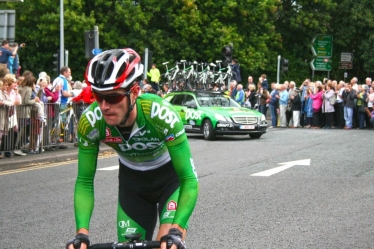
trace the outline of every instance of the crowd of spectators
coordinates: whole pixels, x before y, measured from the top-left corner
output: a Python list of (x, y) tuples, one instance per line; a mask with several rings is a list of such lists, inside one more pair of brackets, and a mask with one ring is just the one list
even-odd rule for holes
[(68, 134), (61, 138), (62, 131), (55, 132), (59, 137), (55, 139), (51, 137), (51, 130), (56, 127), (51, 124), (55, 124), (58, 117), (61, 116), (61, 121), (66, 123), (66, 115), (61, 114), (72, 103), (76, 103), (74, 106), (83, 108), (75, 108), (75, 117), (69, 117), (78, 119), (84, 107), (94, 101), (91, 91), (90, 86), (80, 81), (73, 81), (69, 67), (62, 67), (60, 71), (60, 75), (52, 81), (50, 77), (44, 72), (39, 73), (37, 77), (30, 71), (26, 71), (21, 75), (13, 74), (5, 64), (0, 64), (0, 159), (17, 155), (22, 156), (53, 149), (65, 149), (68, 147), (60, 142), (76, 142), (76, 134), (73, 126), (73, 122), (69, 122)]
[(325, 79), (323, 81), (317, 81), (313, 82), (309, 79), (305, 79), (299, 88), (294, 81), (286, 81), (282, 84), (272, 83), (268, 92), (265, 81), (266, 75), (262, 75), (259, 79), (257, 86), (253, 83), (253, 76), (248, 77), (248, 82), (246, 92), (245, 106), (252, 109), (256, 109), (265, 115), (267, 114), (267, 109), (270, 109), (271, 123), (270, 128), (274, 128), (278, 127), (324, 129), (373, 129), (374, 121), (374, 112), (373, 108), (374, 100), (374, 83), (371, 78), (366, 78), (365, 84), (358, 84), (358, 79), (355, 77), (348, 82)]

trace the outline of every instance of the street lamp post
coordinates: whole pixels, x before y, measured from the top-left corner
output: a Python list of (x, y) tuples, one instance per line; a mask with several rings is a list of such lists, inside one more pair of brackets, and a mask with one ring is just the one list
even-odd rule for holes
[[(63, 0), (60, 0), (60, 52), (59, 50), (60, 56), (60, 64), (61, 66), (65, 66), (64, 61), (65, 54), (64, 43), (64, 15)], [(57, 72), (58, 74), (60, 73), (58, 72)]]

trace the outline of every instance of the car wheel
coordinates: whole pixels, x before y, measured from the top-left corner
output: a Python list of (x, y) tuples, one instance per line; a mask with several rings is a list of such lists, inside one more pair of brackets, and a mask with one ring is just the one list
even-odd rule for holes
[(212, 125), (211, 121), (209, 119), (205, 119), (207, 120), (204, 120), (203, 125), (203, 131), (204, 139), (210, 140), (214, 140), (215, 139), (215, 135)]
[(249, 136), (253, 139), (258, 139), (263, 135), (260, 133), (252, 133), (254, 134), (249, 134)]

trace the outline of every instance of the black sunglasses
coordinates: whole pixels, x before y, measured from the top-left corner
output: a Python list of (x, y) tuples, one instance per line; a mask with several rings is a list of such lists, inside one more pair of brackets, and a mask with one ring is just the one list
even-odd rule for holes
[(130, 95), (131, 91), (129, 91), (125, 93), (119, 93), (104, 95), (98, 93), (94, 91), (92, 91), (92, 93), (97, 102), (101, 103), (104, 99), (106, 103), (112, 104), (116, 104), (122, 101), (126, 96)]

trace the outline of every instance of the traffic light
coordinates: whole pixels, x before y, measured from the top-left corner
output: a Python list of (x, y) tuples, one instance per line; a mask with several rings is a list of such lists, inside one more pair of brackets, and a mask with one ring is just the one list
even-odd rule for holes
[(226, 45), (221, 51), (221, 52), (223, 56), (222, 61), (225, 66), (226, 66), (232, 62), (233, 48), (231, 45)]
[(56, 67), (52, 70), (55, 71), (58, 75), (59, 73), (61, 68), (60, 61), (60, 49), (59, 51), (58, 49), (56, 54), (53, 54), (54, 59), (55, 58), (53, 62), (53, 63), (55, 66)]
[(282, 71), (283, 73), (287, 73), (289, 69), (288, 66), (289, 68), (289, 60), (285, 58), (282, 58), (281, 63), (282, 67)]

